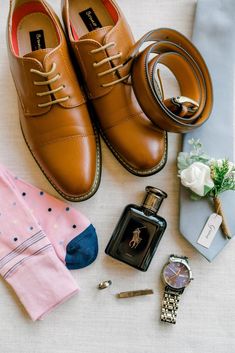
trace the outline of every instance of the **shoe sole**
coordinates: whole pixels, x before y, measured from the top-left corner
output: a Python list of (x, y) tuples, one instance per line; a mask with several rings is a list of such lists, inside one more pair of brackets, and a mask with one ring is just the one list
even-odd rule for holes
[(65, 199), (69, 201), (75, 202), (79, 202), (84, 201), (90, 198), (96, 193), (98, 189), (100, 184), (102, 168), (101, 165), (102, 165), (101, 160), (101, 149), (100, 140), (96, 127), (92, 123), (93, 127), (96, 141), (96, 148), (97, 146), (96, 153), (97, 157), (96, 170), (96, 177), (93, 185), (89, 193), (83, 195), (78, 197), (67, 195), (56, 186), (51, 179), (44, 170), (35, 156), (29, 145), (22, 128), (22, 126), (20, 123), (22, 134), (23, 136), (26, 144), (31, 154), (39, 167), (49, 182), (58, 193)]

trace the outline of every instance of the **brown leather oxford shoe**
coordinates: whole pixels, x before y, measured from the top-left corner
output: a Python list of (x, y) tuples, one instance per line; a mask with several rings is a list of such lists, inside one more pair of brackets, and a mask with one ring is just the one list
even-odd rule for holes
[(71, 63), (67, 46), (63, 31), (57, 17), (45, 1), (13, 0), (11, 4), (8, 22), (8, 42), (10, 66), (18, 94), (19, 100), (20, 123), (27, 144), (33, 156), (48, 179), (58, 192), (65, 198), (71, 201), (81, 201), (89, 198), (96, 192), (100, 181), (100, 149), (99, 138), (91, 122), (84, 97), (74, 70)]
[(81, 69), (86, 86), (89, 99), (91, 99), (103, 138), (111, 150), (124, 167), (132, 173), (139, 176), (147, 176), (158, 172), (165, 164), (167, 156), (167, 134), (152, 124), (141, 109), (135, 97), (129, 77), (132, 64), (123, 65), (130, 49), (135, 43), (129, 27), (123, 15), (114, 0), (62, 0), (63, 10), (63, 17), (68, 36), (76, 57)]

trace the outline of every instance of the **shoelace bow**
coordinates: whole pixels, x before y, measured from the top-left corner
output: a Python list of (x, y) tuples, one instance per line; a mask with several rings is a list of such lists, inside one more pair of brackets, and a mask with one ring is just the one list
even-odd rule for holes
[[(52, 68), (49, 72), (43, 72), (38, 70), (32, 69), (29, 72), (34, 73), (44, 78), (46, 77), (47, 78), (54, 73), (57, 67), (56, 63), (53, 63)], [(58, 99), (53, 99), (50, 101), (46, 103), (38, 104), (38, 107), (42, 108), (45, 107), (51, 106), (55, 104), (67, 101), (70, 97), (66, 96)], [(58, 72), (52, 79), (43, 81), (34, 81), (34, 85), (37, 86), (44, 86), (49, 85), (57, 81), (61, 76)], [(64, 89), (65, 85), (58, 86), (60, 87), (48, 91), (35, 93), (37, 94), (36, 95), (40, 97), (52, 95)]]
[[(122, 53), (120, 51), (120, 53), (110, 56), (98, 62), (94, 62), (93, 65), (95, 67), (99, 67), (106, 63), (110, 62), (113, 60), (118, 59), (122, 57)], [(117, 71), (119, 69), (123, 67), (125, 65), (121, 64), (116, 66), (115, 66), (112, 68), (99, 73), (98, 74), (99, 77), (101, 77)], [(115, 42), (111, 42), (104, 45), (97, 49), (95, 49), (90, 52), (91, 54), (95, 54), (107, 49), (116, 45)], [(109, 87), (126, 80), (129, 78), (130, 74), (129, 72), (129, 74), (123, 77), (111, 82), (104, 84), (100, 85), (103, 87)]]

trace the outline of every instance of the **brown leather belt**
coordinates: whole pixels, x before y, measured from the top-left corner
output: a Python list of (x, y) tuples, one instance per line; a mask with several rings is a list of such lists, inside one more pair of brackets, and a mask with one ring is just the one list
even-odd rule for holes
[[(213, 90), (210, 75), (206, 64), (201, 55), (194, 45), (184, 36), (180, 33), (174, 30), (166, 28), (150, 31), (139, 40), (134, 46), (129, 54), (127, 59), (124, 64), (131, 63), (132, 67), (131, 72), (133, 89), (140, 105), (142, 109), (151, 121), (161, 129), (172, 132), (185, 133), (190, 131), (200, 126), (207, 121), (210, 115), (213, 104)], [(156, 84), (155, 74), (158, 64), (163, 64), (174, 74), (181, 91), (181, 96), (164, 100), (161, 93)], [(144, 42), (154, 41), (146, 48), (140, 52), (139, 51)], [(151, 59), (151, 54), (159, 54)]]

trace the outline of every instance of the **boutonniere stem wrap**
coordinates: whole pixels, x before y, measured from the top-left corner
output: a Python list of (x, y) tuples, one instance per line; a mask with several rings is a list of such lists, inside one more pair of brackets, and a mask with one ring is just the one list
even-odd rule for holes
[(227, 224), (225, 215), (223, 211), (222, 204), (219, 195), (228, 190), (235, 190), (235, 165), (226, 158), (217, 160), (210, 157), (204, 152), (200, 140), (195, 140), (193, 139), (188, 141), (192, 148), (190, 152), (180, 152), (178, 156), (178, 174), (181, 180), (182, 185), (189, 189), (191, 193), (191, 198), (194, 200), (205, 199), (209, 199), (213, 200), (215, 212), (222, 217), (222, 221), (221, 228), (224, 235), (228, 240), (232, 237), (231, 232)]
[(214, 197), (213, 200), (215, 208), (215, 212), (221, 216), (222, 218), (221, 228), (225, 237), (228, 239), (231, 239), (231, 233), (229, 228), (227, 224), (225, 214), (224, 214), (221, 201), (219, 197)]

